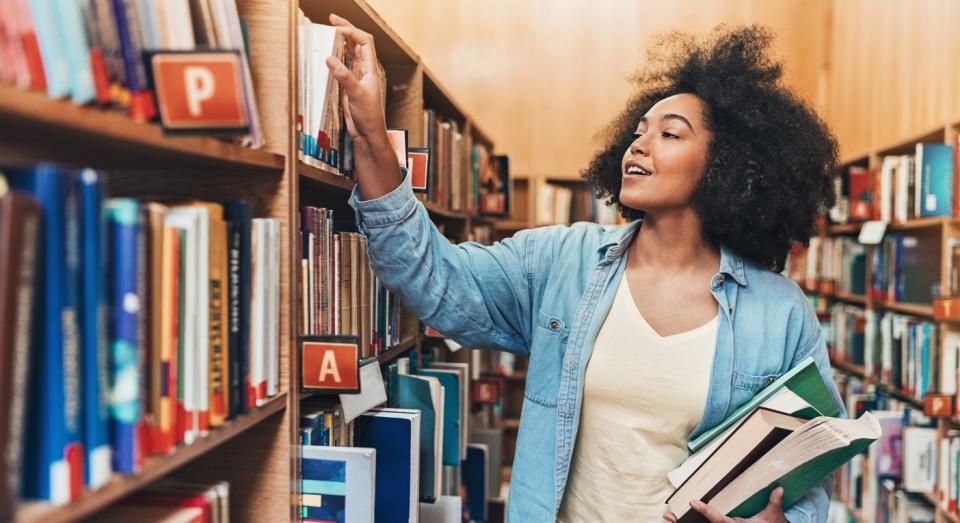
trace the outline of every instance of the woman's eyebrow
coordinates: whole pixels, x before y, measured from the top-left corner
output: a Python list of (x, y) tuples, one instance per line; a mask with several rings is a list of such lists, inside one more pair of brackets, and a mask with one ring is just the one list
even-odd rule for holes
[[(689, 120), (683, 116), (675, 113), (668, 113), (663, 115), (661, 119), (664, 120), (677, 120), (683, 122), (695, 135), (696, 133), (693, 127)], [(637, 125), (648, 123), (648, 118), (646, 115), (640, 118)]]

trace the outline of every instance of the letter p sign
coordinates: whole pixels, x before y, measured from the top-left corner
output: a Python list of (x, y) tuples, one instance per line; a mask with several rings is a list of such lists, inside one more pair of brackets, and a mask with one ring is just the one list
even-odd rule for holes
[(246, 132), (249, 124), (245, 105), (242, 78), (243, 66), (240, 53), (231, 51), (158, 52), (151, 55), (150, 70), (163, 126), (167, 131), (184, 133), (237, 132)]

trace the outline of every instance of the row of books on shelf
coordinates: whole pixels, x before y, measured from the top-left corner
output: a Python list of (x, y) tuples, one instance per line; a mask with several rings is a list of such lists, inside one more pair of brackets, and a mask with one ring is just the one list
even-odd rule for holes
[(941, 336), (935, 323), (911, 316), (890, 312), (880, 313), (852, 305), (834, 304), (827, 315), (820, 316), (830, 354), (835, 361), (862, 368), (864, 375), (882, 381), (897, 391), (921, 401), (930, 393), (953, 395), (957, 393), (957, 364), (956, 353), (960, 345), (960, 333), (951, 333)]
[[(951, 253), (956, 250), (956, 256), (949, 256), (949, 264), (944, 270), (951, 275), (949, 288), (941, 288), (940, 246), (939, 234), (934, 237), (908, 234), (888, 233), (880, 244), (867, 246), (850, 237), (810, 238), (809, 248), (795, 247), (791, 252), (787, 276), (802, 283), (804, 287), (822, 290), (822, 282), (830, 282), (828, 292), (837, 292), (864, 297), (869, 293), (872, 300), (881, 302), (930, 304), (935, 297), (960, 294), (960, 240), (950, 242)], [(867, 258), (869, 252), (872, 261), (871, 270), (867, 275)]]
[(133, 2), (102, 0), (87, 0), (58, 3), (51, 0), (10, 0), (0, 5), (0, 81), (45, 93), (52, 98), (69, 98), (77, 104), (93, 104), (125, 109), (135, 121), (150, 121), (158, 115), (156, 99), (148, 81), (150, 65), (145, 52), (159, 50), (226, 50), (239, 52), (241, 63), (242, 105), (250, 125), (246, 144), (257, 148), (264, 144), (247, 52), (246, 28), (239, 15), (235, 0), (177, 0), (169, 2)]
[(913, 155), (890, 155), (882, 158), (881, 166), (872, 170), (862, 166), (850, 166), (844, 176), (835, 179), (835, 190), (837, 194), (837, 204), (829, 213), (831, 220), (838, 223), (879, 220), (889, 223), (903, 223), (915, 218), (960, 216), (960, 203), (956, 199), (958, 181), (956, 153), (953, 145), (940, 143), (917, 143)]
[(422, 361), (414, 351), (409, 357), (399, 359), (382, 368), (371, 362), (363, 367), (371, 373), (381, 373), (383, 394), (372, 401), (374, 408), (357, 410), (345, 401), (338, 403), (322, 399), (305, 401), (302, 407), (300, 426), (302, 448), (301, 515), (305, 521), (458, 522), (466, 512), (471, 521), (487, 521), (487, 503), (499, 489), (500, 430), (472, 426), (470, 412), (478, 406), (470, 404), (472, 384), (470, 364)]
[[(398, 155), (399, 165), (423, 178), (414, 186), (422, 193), (420, 198), (452, 211), (498, 215), (507, 215), (509, 192), (509, 166), (507, 157), (494, 155), (485, 144), (473, 141), (460, 120), (445, 117), (429, 107), (423, 111), (421, 131), (425, 147), (410, 147), (407, 129), (394, 129), (389, 132), (389, 137)], [(325, 62), (328, 57), (345, 60), (344, 39), (334, 27), (312, 21), (300, 10), (298, 39), (299, 57), (299, 81), (297, 114), (298, 152), (301, 161), (321, 168), (323, 164), (345, 176), (352, 177), (354, 170), (352, 143), (346, 126), (339, 85), (329, 72)], [(387, 75), (379, 62), (377, 68), (384, 110), (387, 99)], [(418, 155), (423, 155), (425, 162), (417, 162)]]
[(169, 453), (180, 444), (190, 444), (213, 428), (262, 404), (279, 391), (279, 220), (252, 217), (249, 203), (242, 201), (219, 203), (190, 200), (165, 204), (107, 197), (107, 175), (89, 168), (73, 172), (48, 163), (33, 167), (2, 169), (0, 207), (0, 366), (0, 449), (0, 494), (5, 508), (17, 498), (37, 499), (64, 505), (85, 490), (103, 486), (113, 473), (132, 474), (140, 471), (146, 456)]
[(580, 184), (576, 187), (547, 182), (543, 182), (537, 185), (535, 225), (544, 225), (560, 224), (567, 225), (576, 220), (586, 220), (605, 225), (615, 225), (625, 223), (619, 215), (615, 207), (606, 204), (602, 199), (596, 198), (593, 191), (590, 187)]
[[(946, 510), (949, 498), (953, 500), (950, 511), (956, 511), (957, 462), (946, 463), (944, 459), (951, 453), (940, 451), (935, 423), (921, 411), (890, 396), (883, 390), (856, 377), (836, 371), (834, 376), (851, 419), (870, 411), (882, 428), (878, 441), (838, 470), (835, 496), (849, 507), (857, 510), (862, 521), (894, 523), (934, 522), (935, 506), (928, 500), (928, 496), (936, 496), (944, 501), (943, 505)], [(848, 519), (837, 517), (836, 521)]]
[(357, 232), (354, 220), (334, 221), (334, 213), (330, 209), (305, 206), (301, 214), (301, 279), (299, 331), (303, 335), (338, 336), (355, 336), (359, 339), (362, 357), (376, 356), (400, 344), (400, 299), (381, 284), (370, 265), (365, 237)]
[(102, 511), (97, 513), (95, 521), (109, 523), (127, 523), (131, 521), (154, 521), (168, 523), (230, 523), (230, 486), (228, 481), (209, 482), (191, 481), (174, 478), (165, 478), (151, 484), (145, 488)]

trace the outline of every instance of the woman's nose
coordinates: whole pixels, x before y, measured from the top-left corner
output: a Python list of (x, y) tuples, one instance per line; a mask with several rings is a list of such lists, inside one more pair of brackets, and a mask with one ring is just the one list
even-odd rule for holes
[(645, 155), (648, 149), (644, 141), (642, 136), (636, 139), (631, 145), (630, 150), (632, 154), (637, 155)]

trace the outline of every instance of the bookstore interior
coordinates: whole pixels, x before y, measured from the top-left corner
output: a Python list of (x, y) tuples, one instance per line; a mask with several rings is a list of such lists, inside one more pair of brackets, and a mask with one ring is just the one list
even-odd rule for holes
[[(825, 350), (821, 367), (810, 357), (765, 379), (718, 424), (682, 445), (684, 456), (663, 479), (673, 494), (661, 504), (676, 522), (709, 521), (690, 505), (698, 499), (718, 509), (717, 521), (760, 513), (780, 486), (785, 508), (817, 485), (832, 484), (830, 500), (804, 522), (960, 523), (960, 61), (960, 2), (949, 0), (699, 0), (689, 3), (499, 0), (0, 0), (0, 522), (481, 522), (526, 521), (508, 497), (521, 424), (540, 412), (527, 387), (528, 359), (517, 351), (476, 350), (421, 321), (384, 272), (436, 259), (434, 243), (404, 260), (375, 246), (357, 208), (357, 172), (371, 164), (356, 136), (347, 89), (329, 59), (368, 64), (385, 118), (386, 137), (422, 218), (453, 244), (506, 247), (519, 231), (591, 221), (610, 232), (628, 221), (583, 175), (602, 144), (601, 131), (626, 108), (657, 34), (709, 34), (720, 24), (770, 27), (785, 86), (814, 110), (837, 139), (838, 152), (829, 177), (832, 206), (820, 210), (812, 236), (794, 242), (782, 272), (820, 324)], [(531, 325), (562, 337), (565, 348), (586, 331), (540, 311), (531, 313)], [(359, 39), (372, 34), (376, 55), (365, 55)], [(551, 485), (556, 471), (548, 465), (541, 475)]]

